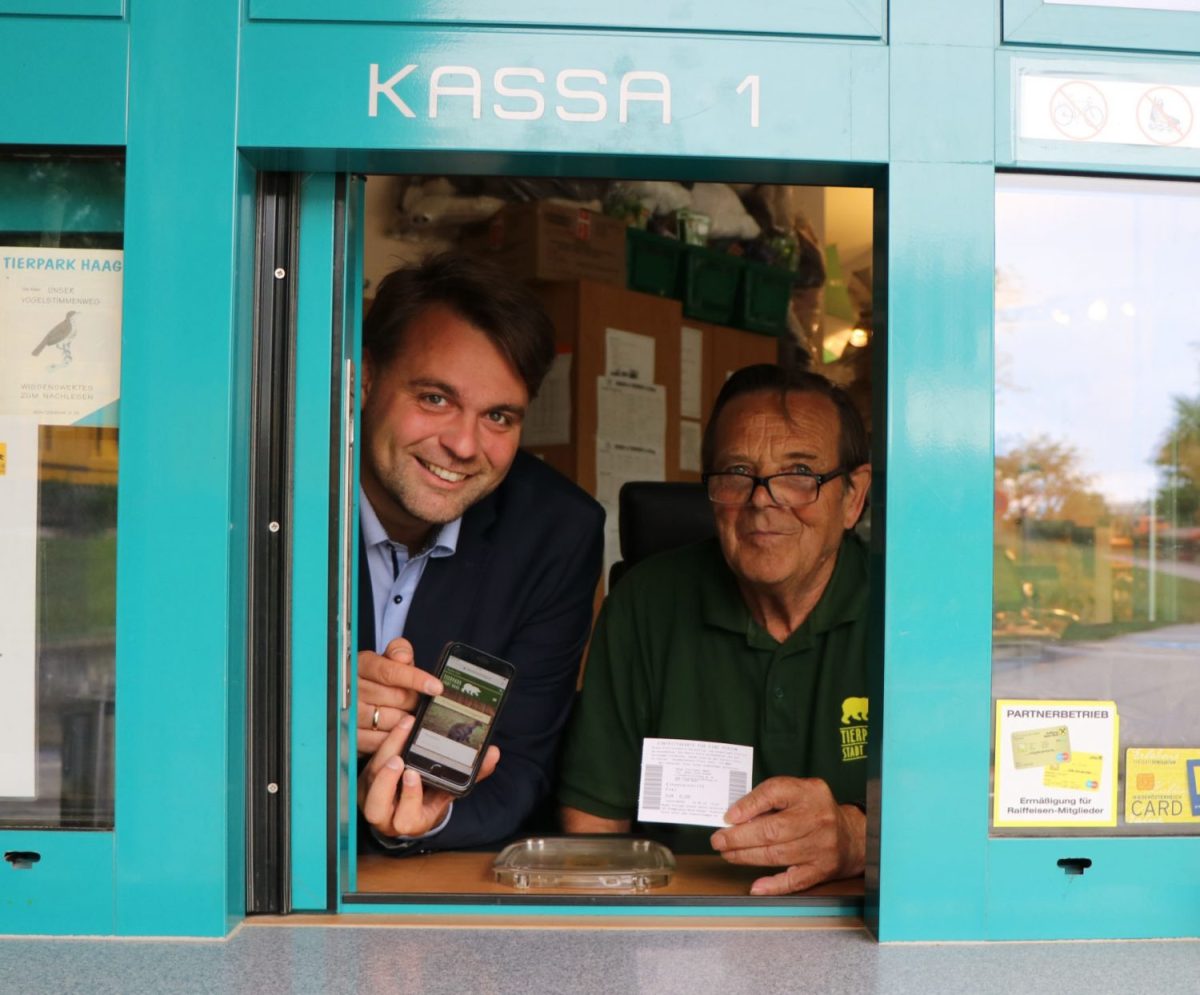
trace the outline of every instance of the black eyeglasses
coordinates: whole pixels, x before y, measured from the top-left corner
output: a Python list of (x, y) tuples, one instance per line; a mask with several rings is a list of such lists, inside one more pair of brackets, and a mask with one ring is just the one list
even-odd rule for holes
[(806, 470), (795, 470), (764, 476), (757, 476), (737, 471), (723, 471), (704, 474), (702, 480), (706, 487), (709, 501), (722, 505), (743, 505), (750, 502), (757, 487), (761, 485), (765, 488), (772, 502), (783, 507), (794, 508), (812, 504), (818, 499), (821, 486), (828, 481), (848, 474), (850, 468), (840, 467), (822, 475)]

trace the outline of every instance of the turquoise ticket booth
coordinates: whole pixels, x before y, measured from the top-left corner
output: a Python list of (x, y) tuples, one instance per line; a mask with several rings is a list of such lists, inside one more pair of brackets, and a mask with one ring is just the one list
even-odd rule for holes
[[(1171, 259), (1189, 253), (1200, 150), (1190, 114), (1200, 103), (1200, 5), (1018, 1), (967, 4), (861, 0), (733, 8), (697, 0), (678, 24), (625, 1), (581, 15), (529, 0), (498, 16), (486, 5), (260, 0), (154, 5), (108, 0), (0, 1), (1, 78), (11, 99), (0, 121), (0, 256), (109, 266), (86, 285), (51, 282), (42, 263), (0, 274), (0, 346), (15, 365), (20, 307), (106, 302), (112, 399), (56, 407), (51, 426), (22, 380), (3, 375), (1, 482), (27, 481), (12, 508), (36, 511), (24, 533), (27, 641), (5, 645), (24, 696), (8, 710), (0, 810), (0, 932), (220, 936), (253, 912), (492, 916), (862, 916), (880, 940), (1194, 936), (1200, 932), (1197, 822), (1182, 806), (1198, 747), (1195, 659), (1189, 409), (1199, 389), (1180, 317), (1159, 301), (1191, 298)], [(360, 175), (406, 173), (704, 180), (849, 187), (873, 192), (875, 682), (871, 718), (870, 862), (862, 894), (785, 901), (504, 903), (473, 894), (363, 896), (355, 857), (346, 716), (352, 712), (355, 367), (363, 258)], [(1115, 717), (1098, 735), (1067, 717), (1076, 763), (1019, 765), (1016, 755), (1045, 724), (1013, 724), (1015, 711), (1101, 712)], [(1122, 465), (1090, 456), (1120, 448), (1101, 414), (1153, 411)], [(1021, 798), (1074, 789), (1096, 804), (1021, 818)], [(55, 463), (49, 444), (93, 447)], [(66, 368), (61, 336), (46, 355)], [(87, 601), (85, 622), (62, 599)]]

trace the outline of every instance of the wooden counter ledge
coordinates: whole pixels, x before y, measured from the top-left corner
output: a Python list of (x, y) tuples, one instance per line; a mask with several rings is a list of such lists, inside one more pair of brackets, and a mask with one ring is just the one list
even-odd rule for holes
[[(584, 895), (595, 898), (606, 893), (601, 889), (540, 889), (518, 890), (496, 881), (492, 869), (495, 854), (490, 852), (444, 852), (404, 857), (391, 857), (381, 854), (361, 854), (358, 866), (358, 889), (360, 894), (430, 895), (449, 894), (509, 895), (526, 897), (540, 895)], [(768, 872), (764, 869), (737, 867), (714, 855), (678, 855), (676, 859), (676, 871), (669, 885), (641, 893), (645, 897), (715, 896), (748, 896), (751, 882)], [(863, 878), (859, 877), (826, 883), (802, 893), (805, 897), (841, 898), (862, 898)], [(630, 896), (635, 892), (612, 890), (612, 896)]]

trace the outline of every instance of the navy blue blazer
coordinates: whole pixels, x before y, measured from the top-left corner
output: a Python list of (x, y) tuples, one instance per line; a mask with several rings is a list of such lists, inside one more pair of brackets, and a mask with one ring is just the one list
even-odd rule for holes
[[(417, 665), (430, 671), (447, 641), (461, 641), (513, 663), (517, 671), (493, 738), (502, 755), (495, 772), (463, 799), (456, 800), (449, 824), (441, 832), (420, 844), (419, 849), (454, 849), (500, 842), (514, 835), (552, 787), (559, 741), (573, 703), (580, 661), (590, 634), (596, 588), (602, 567), (604, 510), (590, 495), (535, 457), (520, 450), (500, 487), (465, 512), (455, 555), (429, 559), (413, 598), (403, 634), (412, 644)], [(374, 650), (374, 610), (370, 577), (360, 538), (358, 647)]]

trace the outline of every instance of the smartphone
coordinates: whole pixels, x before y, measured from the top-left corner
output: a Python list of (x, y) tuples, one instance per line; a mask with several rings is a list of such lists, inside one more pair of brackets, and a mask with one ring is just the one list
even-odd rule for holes
[(458, 796), (466, 794), (473, 786), (515, 672), (512, 664), (458, 641), (445, 645), (433, 674), (443, 683), (443, 694), (433, 697), (423, 697), (416, 713), (413, 731), (401, 756), (405, 764), (418, 772), (425, 783)]

